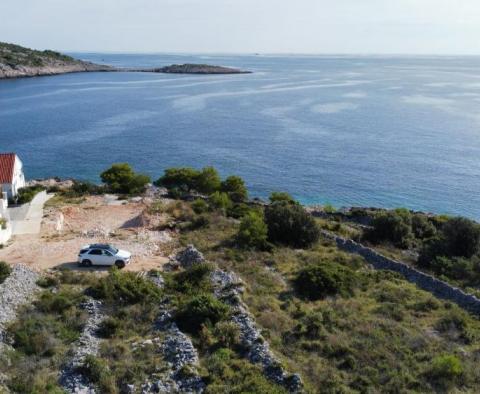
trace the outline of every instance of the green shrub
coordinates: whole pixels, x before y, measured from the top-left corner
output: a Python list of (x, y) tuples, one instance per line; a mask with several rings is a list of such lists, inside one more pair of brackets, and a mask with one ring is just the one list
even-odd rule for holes
[(227, 216), (237, 219), (241, 219), (242, 218), (248, 213), (252, 210), (251, 209), (247, 204), (243, 203), (234, 203), (227, 211)]
[(103, 337), (104, 338), (113, 338), (121, 325), (121, 323), (117, 318), (113, 317), (108, 317), (102, 321), (100, 325), (100, 327), (98, 331), (99, 335)]
[(157, 302), (161, 299), (162, 293), (161, 289), (149, 280), (139, 276), (136, 273), (120, 271), (113, 267), (109, 272), (109, 276), (101, 278), (91, 289), (95, 297), (117, 303), (129, 304)]
[(221, 321), (216, 324), (214, 328), (214, 334), (217, 339), (220, 346), (226, 348), (233, 348), (239, 345), (240, 341), (240, 330), (237, 324), (231, 321)]
[(217, 191), (210, 196), (209, 200), (210, 206), (214, 209), (220, 210), (225, 213), (232, 207), (232, 202), (229, 197), (227, 193)]
[(56, 313), (60, 314), (70, 308), (74, 306), (76, 300), (74, 296), (71, 292), (67, 292), (53, 293), (47, 291), (43, 293), (40, 297), (35, 303), (37, 309), (43, 312), (50, 313)]
[(243, 247), (254, 248), (260, 249), (265, 248), (267, 242), (268, 234), (268, 228), (264, 220), (263, 215), (255, 211), (251, 211), (243, 217), (240, 226), (237, 236), (238, 243)]
[(331, 296), (339, 294), (343, 296), (348, 296), (352, 294), (355, 285), (357, 275), (353, 270), (334, 262), (324, 262), (324, 263), (307, 266), (298, 272), (294, 281), (294, 285), (299, 295), (310, 300), (316, 300), (321, 299), (327, 296)]
[(305, 210), (302, 206), (285, 202), (276, 202), (265, 208), (265, 221), (268, 227), (268, 237), (271, 242), (279, 243), (299, 248), (309, 247), (319, 239), (320, 233), (319, 229), (315, 221)]
[(208, 263), (202, 263), (200, 264), (196, 264), (184, 271), (178, 273), (174, 276), (173, 281), (169, 282), (169, 286), (176, 290), (176, 291), (188, 294), (195, 294), (202, 290), (207, 292), (211, 287), (210, 277), (209, 279), (210, 274), (213, 270), (213, 266)]
[(248, 198), (248, 192), (243, 179), (237, 176), (230, 176), (224, 180), (221, 185), (221, 191), (227, 193), (232, 201), (238, 203), (246, 201)]
[(195, 188), (198, 192), (209, 195), (216, 191), (220, 191), (221, 180), (217, 170), (212, 167), (204, 167), (201, 171), (197, 177), (196, 182)]
[(32, 186), (26, 187), (19, 189), (16, 198), (16, 202), (19, 204), (23, 204), (31, 202), (35, 196), (35, 195), (46, 189), (42, 186), (35, 185), (37, 186)]
[(101, 173), (100, 177), (103, 183), (105, 183), (110, 191), (115, 193), (132, 194), (140, 193), (144, 191), (146, 186), (150, 181), (149, 177), (145, 175), (135, 173), (128, 163), (118, 163), (112, 165), (110, 168)]
[(52, 276), (43, 276), (36, 282), (38, 286), (45, 288), (53, 287), (58, 285), (59, 284), (59, 280), (56, 277)]
[(285, 202), (291, 204), (298, 204), (298, 203), (289, 193), (283, 192), (272, 192), (270, 195), (269, 199), (271, 204), (278, 202)]
[(7, 277), (11, 274), (12, 270), (10, 266), (6, 263), (2, 261), (0, 261), (0, 284), (4, 282)]
[(59, 344), (58, 340), (55, 339), (54, 334), (56, 329), (55, 326), (55, 322), (51, 319), (46, 317), (41, 319), (33, 317), (22, 321), (14, 323), (9, 329), (9, 330), (13, 337), (14, 348), (18, 351), (20, 351), (27, 355), (35, 355), (39, 356), (50, 357), (54, 355)]
[(196, 186), (198, 177), (200, 173), (199, 171), (189, 167), (183, 167), (181, 168), (170, 168), (165, 170), (163, 176), (158, 179), (155, 183), (157, 186), (161, 186), (165, 187), (169, 189), (177, 189), (183, 192), (194, 190)]
[(88, 182), (74, 181), (73, 185), (66, 191), (63, 193), (69, 197), (80, 197), (88, 195), (97, 195), (105, 193), (105, 187), (101, 186)]
[(181, 329), (191, 333), (195, 333), (199, 331), (202, 325), (208, 323), (215, 324), (226, 317), (229, 311), (229, 306), (209, 294), (200, 294), (192, 297), (181, 304), (176, 314), (176, 319)]
[(192, 202), (191, 206), (193, 210), (196, 214), (200, 214), (204, 213), (208, 211), (208, 205), (206, 201), (202, 199), (196, 199), (196, 200)]
[(433, 378), (438, 379), (444, 381), (451, 381), (456, 379), (460, 377), (463, 373), (463, 367), (461, 362), (459, 358), (454, 355), (443, 355), (437, 357), (433, 359), (431, 368), (428, 374)]
[(469, 258), (479, 252), (480, 244), (480, 225), (466, 218), (456, 217), (458, 218), (453, 218), (447, 221), (442, 228), (442, 231), (446, 245), (447, 256), (455, 256)]
[(117, 391), (114, 378), (107, 364), (104, 360), (98, 358), (92, 355), (86, 355), (83, 365), (80, 369), (83, 374), (93, 383), (97, 385), (102, 393), (109, 393), (113, 394), (118, 392)]
[(436, 235), (436, 228), (432, 222), (424, 215), (420, 214), (416, 214), (412, 216), (411, 224), (412, 222), (412, 230), (414, 235), (416, 239), (424, 240), (432, 237)]
[(413, 241), (412, 224), (411, 214), (407, 210), (400, 209), (393, 211), (381, 212), (375, 216), (372, 222), (372, 229), (366, 232), (366, 238), (373, 243), (379, 243), (387, 241), (392, 243), (399, 248), (407, 248), (411, 246)]

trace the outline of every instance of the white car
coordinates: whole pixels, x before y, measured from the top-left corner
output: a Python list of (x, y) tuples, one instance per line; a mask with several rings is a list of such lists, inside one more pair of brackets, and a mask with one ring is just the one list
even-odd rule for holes
[(119, 268), (123, 268), (130, 263), (131, 253), (127, 251), (118, 249), (109, 244), (93, 244), (89, 245), (85, 245), (80, 251), (78, 257), (78, 265), (88, 267), (95, 265), (104, 266), (111, 266), (115, 265)]

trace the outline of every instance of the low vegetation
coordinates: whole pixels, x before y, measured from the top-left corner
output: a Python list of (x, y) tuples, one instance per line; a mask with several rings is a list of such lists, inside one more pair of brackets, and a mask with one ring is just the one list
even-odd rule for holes
[[(361, 257), (344, 253), (334, 243), (320, 236), (320, 228), (363, 242), (397, 258), (414, 255), (409, 262), (444, 278), (469, 286), (477, 286), (480, 273), (479, 245), (480, 231), (477, 224), (466, 219), (431, 216), (402, 209), (391, 211), (375, 210), (351, 212), (348, 218), (331, 208), (323, 219), (314, 219), (289, 193), (272, 193), (269, 204), (257, 204), (250, 201), (243, 181), (234, 175), (223, 180), (215, 169), (208, 167), (201, 170), (186, 168), (169, 169), (154, 183), (167, 188), (176, 201), (159, 200), (148, 203), (147, 212), (168, 216), (167, 227), (179, 233), (172, 247), (194, 244), (205, 256), (208, 262), (161, 273), (165, 282), (162, 289), (149, 280), (160, 273), (155, 271), (142, 275), (115, 269), (100, 275), (62, 271), (47, 275), (38, 282), (43, 289), (35, 303), (24, 308), (7, 332), (15, 350), (0, 355), (0, 376), (6, 376), (5, 384), (13, 393), (59, 392), (58, 373), (85, 324), (86, 314), (79, 306), (87, 296), (101, 300), (106, 317), (100, 328), (102, 343), (99, 353), (86, 359), (81, 371), (104, 393), (121, 393), (129, 383), (138, 389), (145, 380), (164, 372), (168, 366), (159, 348), (166, 334), (156, 329), (159, 312), (167, 307), (180, 329), (191, 337), (200, 359), (199, 372), (206, 385), (205, 393), (284, 393), (284, 389), (267, 378), (259, 366), (250, 362), (242, 345), (238, 326), (232, 322), (232, 306), (215, 294), (210, 277), (215, 268), (236, 272), (246, 285), (243, 298), (265, 339), (285, 370), (300, 373), (307, 393), (446, 392), (475, 392), (479, 390), (478, 350), (480, 346), (480, 321), (454, 304), (441, 300), (409, 283), (400, 275), (386, 271), (374, 271)], [(126, 189), (135, 173), (121, 164), (105, 172), (105, 186), (77, 183), (67, 193), (77, 197), (100, 192), (106, 188), (128, 194), (140, 192), (145, 187)]]
[(11, 267), (6, 263), (2, 261), (0, 261), (0, 284), (4, 282), (7, 277), (11, 274)]

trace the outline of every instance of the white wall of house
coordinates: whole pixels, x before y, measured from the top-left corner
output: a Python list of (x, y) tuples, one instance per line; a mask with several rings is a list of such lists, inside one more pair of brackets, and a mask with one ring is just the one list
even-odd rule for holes
[(7, 198), (14, 198), (17, 194), (19, 189), (25, 187), (25, 179), (23, 171), (23, 164), (20, 159), (16, 156), (15, 160), (12, 183), (1, 184), (1, 190), (7, 193)]
[(0, 225), (0, 245), (2, 245), (4, 244), (11, 238), (12, 234), (12, 230), (11, 223), (8, 221), (7, 220), (6, 227), (4, 230)]

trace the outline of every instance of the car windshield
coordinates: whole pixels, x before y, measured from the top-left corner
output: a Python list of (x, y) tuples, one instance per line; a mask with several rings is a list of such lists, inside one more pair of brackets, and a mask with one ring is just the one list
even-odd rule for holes
[(113, 254), (115, 254), (113, 255), (117, 254), (118, 250), (119, 249), (117, 249), (112, 246), (110, 246), (106, 249), (109, 251)]

